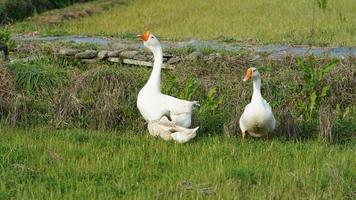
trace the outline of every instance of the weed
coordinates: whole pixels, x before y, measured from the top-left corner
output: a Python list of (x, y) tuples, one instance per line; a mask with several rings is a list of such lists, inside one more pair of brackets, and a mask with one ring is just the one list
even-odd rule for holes
[(0, 43), (2, 43), (6, 45), (9, 50), (13, 50), (13, 49), (15, 45), (15, 44), (11, 36), (11, 33), (8, 27), (9, 26), (2, 26), (4, 27), (0, 27)]
[(327, 7), (328, 0), (316, 0), (317, 4), (320, 9), (325, 10)]
[(42, 66), (34, 65), (27, 65), (20, 63), (14, 63), (9, 65), (8, 64), (8, 69), (15, 74), (14, 79), (15, 89), (19, 92), (25, 92), (29, 96), (35, 96), (43, 94), (50, 95), (53, 91), (56, 86), (55, 84), (64, 84), (65, 78), (65, 71), (55, 71), (49, 70)]
[(298, 69), (302, 72), (305, 83), (303, 90), (308, 94), (308, 99), (307, 103), (302, 105), (304, 110), (307, 115), (307, 120), (310, 121), (314, 117), (316, 108), (318, 107), (320, 102), (323, 97), (327, 96), (330, 89), (330, 85), (324, 85), (323, 80), (328, 73), (335, 67), (338, 61), (336, 60), (326, 64), (319, 68), (316, 61), (315, 57), (309, 57), (307, 61), (308, 62), (304, 62), (302, 58), (297, 58)]

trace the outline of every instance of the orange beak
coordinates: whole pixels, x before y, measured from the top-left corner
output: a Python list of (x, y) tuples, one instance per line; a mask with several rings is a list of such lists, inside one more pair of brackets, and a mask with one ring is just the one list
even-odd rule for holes
[(245, 77), (244, 77), (243, 81), (245, 81), (249, 80), (252, 76), (253, 71), (251, 70), (253, 69), (249, 68), (246, 73)]
[(150, 33), (151, 32), (147, 31), (145, 32), (141, 35), (138, 35), (139, 39), (144, 42), (148, 40), (149, 38)]

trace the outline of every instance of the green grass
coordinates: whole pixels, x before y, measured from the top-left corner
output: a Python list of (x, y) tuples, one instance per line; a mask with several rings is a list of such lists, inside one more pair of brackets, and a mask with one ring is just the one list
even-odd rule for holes
[(314, 141), (304, 142), (291, 142), (279, 140), (267, 141), (247, 140), (244, 144), (237, 138), (229, 138), (218, 136), (198, 136), (193, 142), (182, 145), (153, 138), (144, 132), (101, 132), (75, 129), (69, 130), (55, 130), (48, 128), (36, 128), (20, 129), (2, 125), (0, 129), (0, 199), (112, 199), (120, 197), (126, 199), (243, 199), (351, 199), (355, 197), (355, 182), (356, 174), (355, 145), (351, 144), (342, 146), (328, 145)]
[(339, 1), (333, 0), (327, 1), (326, 9), (320, 9), (315, 1), (307, 0), (294, 1), (290, 0), (274, 0), (270, 1), (248, 0), (223, 0), (219, 1), (209, 0), (199, 0), (195, 1), (183, 0), (179, 1), (165, 0), (150, 1), (142, 0), (129, 1), (125, 4), (118, 4), (110, 10), (100, 14), (69, 21), (56, 26), (35, 25), (31, 29), (40, 31), (49, 34), (62, 34), (107, 35), (122, 36), (140, 33), (147, 30), (170, 39), (185, 39), (189, 38), (212, 39), (220, 38), (224, 41), (254, 41), (258, 43), (279, 43), (325, 45), (341, 45), (356, 46), (356, 5), (353, 0), (343, 0)]

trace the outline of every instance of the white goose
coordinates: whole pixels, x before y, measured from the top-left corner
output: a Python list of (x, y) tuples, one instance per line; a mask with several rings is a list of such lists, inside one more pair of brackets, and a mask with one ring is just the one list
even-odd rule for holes
[(137, 106), (144, 119), (148, 122), (160, 121), (163, 116), (169, 116), (175, 125), (187, 128), (191, 126), (191, 121), (192, 109), (194, 105), (199, 105), (198, 101), (188, 101), (175, 98), (161, 93), (160, 86), (160, 76), (163, 59), (163, 55), (162, 50), (160, 43), (156, 37), (147, 31), (142, 35), (139, 36), (142, 41), (147, 48), (153, 53), (154, 57), (154, 62), (152, 71), (149, 79), (145, 85), (140, 91), (138, 95), (137, 102)]
[(245, 76), (243, 80), (246, 81), (252, 78), (253, 82), (253, 93), (251, 101), (245, 108), (243, 113), (240, 118), (239, 124), (242, 132), (242, 138), (244, 138), (246, 134), (248, 134), (254, 137), (258, 137), (267, 136), (274, 130), (275, 126), (275, 119), (272, 110), (270, 106), (262, 96), (260, 91), (261, 85), (261, 77), (259, 73), (256, 68), (249, 68), (247, 71)]

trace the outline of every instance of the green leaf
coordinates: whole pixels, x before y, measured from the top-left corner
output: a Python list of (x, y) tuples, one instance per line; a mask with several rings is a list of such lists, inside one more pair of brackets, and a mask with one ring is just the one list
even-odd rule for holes
[(347, 107), (344, 112), (343, 114), (343, 118), (347, 118), (345, 117), (349, 116), (350, 112), (350, 107)]
[(321, 77), (322, 79), (325, 75), (326, 74), (330, 72), (336, 65), (338, 61), (336, 60), (333, 61), (324, 66), (321, 70), (321, 76), (323, 77)]
[(216, 88), (214, 87), (215, 88), (210, 88), (208, 92), (208, 98), (209, 100), (213, 98), (215, 96), (216, 92)]
[(328, 86), (324, 86), (322, 89), (321, 95), (319, 96), (324, 97), (325, 97), (330, 89), (330, 88), (329, 84)]
[(310, 97), (309, 113), (309, 118), (311, 118), (313, 112), (315, 107), (317, 96), (316, 91), (313, 91)]

